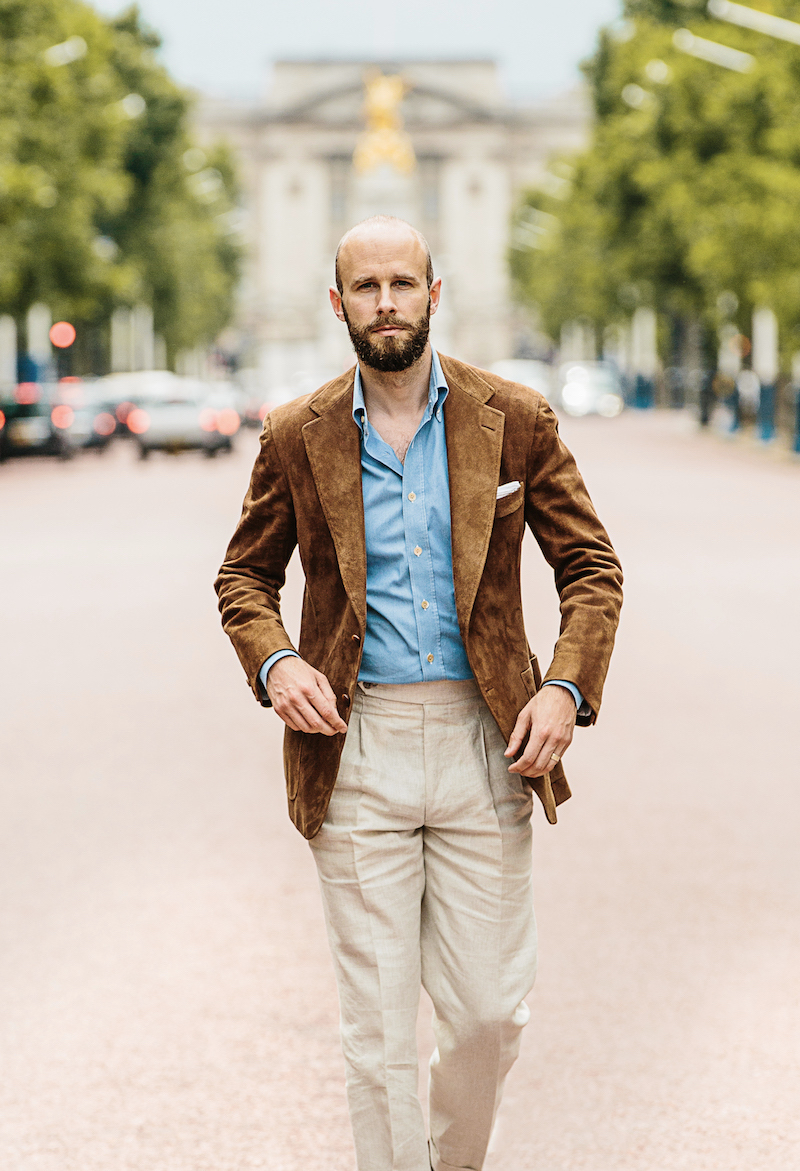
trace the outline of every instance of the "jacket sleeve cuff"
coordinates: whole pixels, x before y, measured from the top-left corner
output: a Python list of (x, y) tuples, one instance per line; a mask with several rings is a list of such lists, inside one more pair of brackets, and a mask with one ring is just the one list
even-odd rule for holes
[(300, 657), (294, 650), (282, 649), (270, 655), (260, 668), (258, 677), (259, 681), (259, 698), (262, 706), (268, 707), (272, 706), (266, 691), (266, 687), (267, 677), (272, 666), (279, 660), (285, 657)]
[(568, 691), (572, 696), (575, 702), (578, 716), (584, 719), (591, 716), (592, 710), (580, 691), (575, 684), (565, 680), (556, 679), (546, 680), (543, 686), (554, 685), (560, 686)]

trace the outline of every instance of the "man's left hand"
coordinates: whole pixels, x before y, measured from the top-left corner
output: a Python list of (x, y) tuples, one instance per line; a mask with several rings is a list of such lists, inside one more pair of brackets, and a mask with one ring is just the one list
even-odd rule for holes
[(575, 702), (569, 691), (559, 685), (549, 685), (542, 688), (525, 706), (520, 712), (504, 755), (513, 758), (527, 739), (524, 751), (518, 760), (511, 764), (508, 771), (530, 777), (538, 777), (550, 772), (556, 765), (553, 754), (560, 759), (571, 743), (577, 714)]

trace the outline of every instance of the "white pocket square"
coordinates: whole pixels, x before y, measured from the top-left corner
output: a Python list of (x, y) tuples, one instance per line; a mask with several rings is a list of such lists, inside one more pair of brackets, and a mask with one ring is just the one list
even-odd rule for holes
[(520, 481), (516, 480), (499, 486), (496, 493), (496, 499), (499, 500), (510, 495), (518, 490), (521, 486)]

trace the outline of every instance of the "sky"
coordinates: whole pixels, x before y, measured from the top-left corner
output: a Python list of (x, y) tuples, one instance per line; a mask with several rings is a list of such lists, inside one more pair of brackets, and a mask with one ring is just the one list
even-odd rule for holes
[[(230, 0), (139, 0), (140, 11), (163, 38), (162, 58), (177, 81), (220, 96), (253, 99), (264, 93), (270, 60), (284, 58), (487, 58), (498, 60), (508, 95), (516, 100), (545, 97), (569, 89), (579, 78), (578, 63), (592, 52), (598, 27), (619, 17), (622, 0), (404, 0), (382, 5), (374, 0)], [(95, 8), (111, 16), (126, 8), (131, 0), (94, 0)]]

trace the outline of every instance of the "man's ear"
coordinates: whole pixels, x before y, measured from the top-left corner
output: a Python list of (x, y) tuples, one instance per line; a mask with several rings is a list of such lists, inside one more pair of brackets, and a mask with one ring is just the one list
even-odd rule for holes
[(329, 296), (331, 305), (335, 314), (340, 321), (344, 322), (345, 318), (342, 303), (342, 298), (336, 287), (329, 287)]
[(441, 278), (437, 278), (433, 283), (429, 291), (430, 303), (430, 311), (433, 315), (437, 310), (439, 305), (441, 293), (442, 282)]

